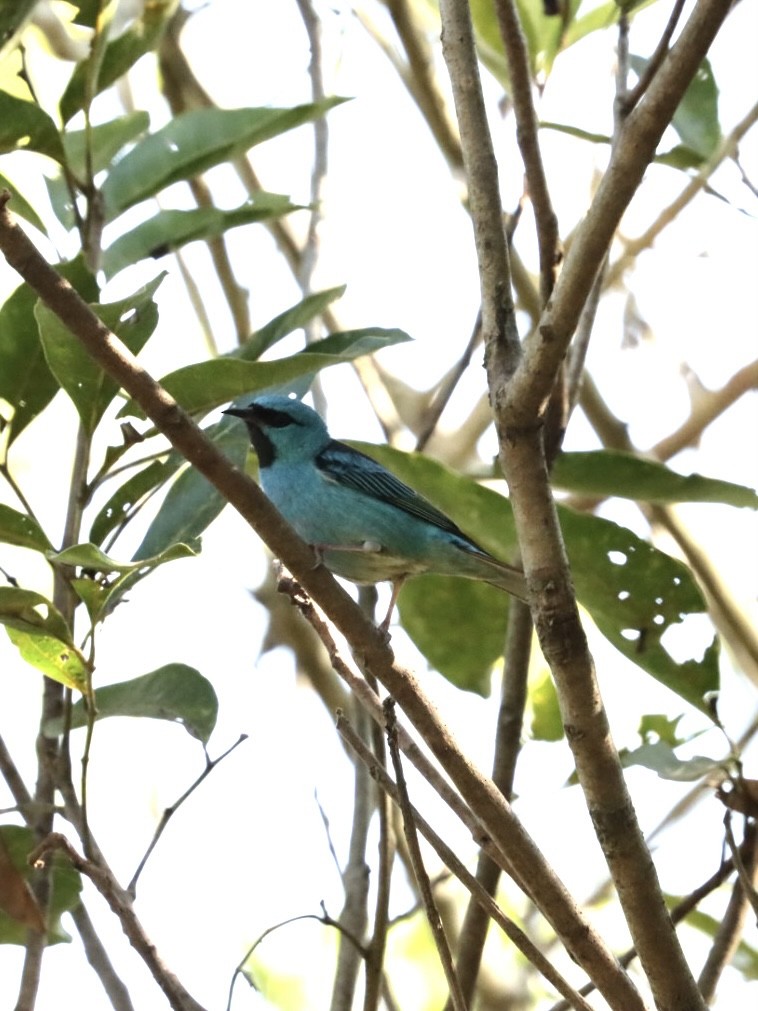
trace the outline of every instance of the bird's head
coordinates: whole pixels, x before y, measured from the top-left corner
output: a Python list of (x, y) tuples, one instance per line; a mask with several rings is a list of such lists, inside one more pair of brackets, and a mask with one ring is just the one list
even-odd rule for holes
[(322, 418), (314, 410), (301, 402), (281, 396), (270, 395), (260, 397), (243, 408), (230, 408), (222, 412), (244, 420), (261, 467), (268, 467), (276, 460), (290, 462), (314, 458), (331, 440)]

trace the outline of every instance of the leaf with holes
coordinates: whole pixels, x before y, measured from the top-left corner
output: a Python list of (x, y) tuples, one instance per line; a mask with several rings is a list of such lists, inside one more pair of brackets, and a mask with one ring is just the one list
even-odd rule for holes
[(93, 521), (90, 530), (90, 540), (97, 544), (102, 544), (106, 537), (131, 519), (152, 494), (172, 477), (186, 461), (179, 453), (174, 451), (168, 454), (167, 459), (152, 461), (136, 472), (119, 487), (102, 507)]
[[(559, 515), (579, 599), (602, 633), (629, 659), (706, 714), (711, 715), (703, 696), (719, 689), (718, 643), (707, 620), (705, 603), (687, 567), (636, 536), (627, 529), (602, 518), (559, 508)], [(517, 549), (514, 522), (509, 501), (493, 490), (481, 486), (424, 457), (370, 444), (351, 443), (389, 468), (459, 524), (468, 535), (505, 562)], [(504, 637), (506, 608), (501, 593), (492, 599), (500, 617), (489, 607), (456, 609), (430, 593), (420, 593), (411, 589), (413, 581), (401, 592), (401, 614), (405, 628), (432, 663), (444, 661), (440, 672), (455, 682), (460, 673), (443, 658), (453, 654), (461, 639), (461, 621), (465, 620), (466, 636), (475, 641), (488, 641), (495, 628)], [(474, 685), (487, 686), (483, 667), (492, 661), (488, 654), (471, 680)], [(444, 620), (435, 619), (433, 644), (423, 630), (431, 627), (435, 607), (443, 607)], [(693, 634), (705, 625), (707, 642), (699, 646)]]
[(0, 587), (0, 623), (5, 625), (8, 636), (17, 647), (24, 660), (47, 676), (69, 687), (85, 692), (89, 667), (86, 660), (73, 642), (68, 625), (60, 613), (49, 600), (36, 592), (15, 587)]

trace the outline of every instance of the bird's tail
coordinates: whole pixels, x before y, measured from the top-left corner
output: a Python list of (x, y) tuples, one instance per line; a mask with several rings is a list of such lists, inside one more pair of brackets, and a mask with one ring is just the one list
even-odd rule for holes
[(505, 591), (524, 602), (528, 602), (528, 595), (526, 581), (522, 571), (512, 566), (506, 564), (488, 554), (482, 554), (477, 557), (483, 568), (479, 578)]

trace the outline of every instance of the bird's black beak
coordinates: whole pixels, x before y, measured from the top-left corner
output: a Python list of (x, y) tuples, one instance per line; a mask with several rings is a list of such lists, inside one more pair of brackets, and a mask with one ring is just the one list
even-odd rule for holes
[(249, 417), (249, 408), (236, 408), (232, 407), (222, 411), (223, 414), (227, 414), (236, 417), (240, 418), (244, 420)]

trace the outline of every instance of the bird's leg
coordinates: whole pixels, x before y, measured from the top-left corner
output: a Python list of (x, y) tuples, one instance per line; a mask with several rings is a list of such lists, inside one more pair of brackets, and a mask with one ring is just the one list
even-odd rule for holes
[(402, 576), (392, 581), (392, 592), (388, 610), (386, 616), (378, 627), (382, 632), (387, 633), (389, 628), (394, 609), (401, 589), (406, 577)]

